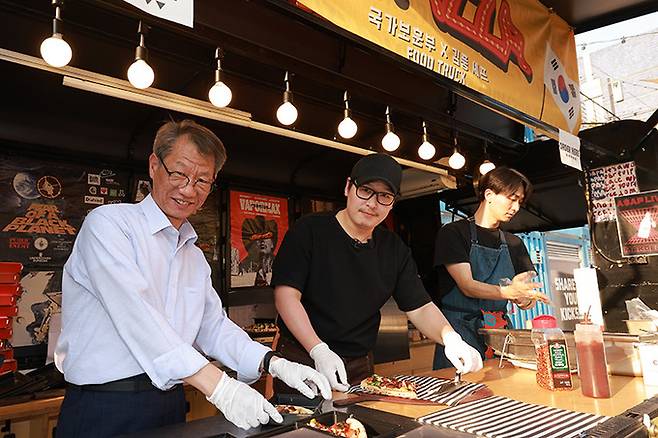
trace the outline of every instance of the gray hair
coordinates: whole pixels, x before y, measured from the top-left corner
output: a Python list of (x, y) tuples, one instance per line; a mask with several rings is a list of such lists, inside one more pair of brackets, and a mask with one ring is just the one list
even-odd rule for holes
[(227, 154), (224, 146), (221, 140), (209, 129), (199, 124), (192, 120), (187, 119), (179, 122), (170, 121), (161, 126), (158, 130), (156, 134), (153, 146), (153, 153), (161, 159), (167, 157), (176, 141), (183, 136), (188, 136), (190, 140), (194, 144), (201, 155), (214, 157), (215, 165), (215, 175), (219, 172), (225, 163), (227, 158)]

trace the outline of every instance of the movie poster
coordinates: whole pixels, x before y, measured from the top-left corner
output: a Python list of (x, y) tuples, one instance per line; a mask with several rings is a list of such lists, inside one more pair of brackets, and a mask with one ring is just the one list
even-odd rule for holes
[(622, 256), (624, 257), (658, 255), (658, 232), (656, 228), (658, 219), (658, 190), (654, 190), (615, 198), (615, 204), (618, 227), (618, 232)]
[(241, 287), (266, 286), (270, 284), (272, 272), (272, 263), (289, 225), (288, 218), (288, 200), (285, 198), (231, 190), (230, 195), (230, 228), (231, 250), (231, 288)]
[(23, 271), (21, 282), (23, 292), (18, 303), (18, 314), (13, 323), (13, 336), (11, 340), (12, 346), (17, 347), (47, 343), (51, 318), (61, 312), (61, 297), (62, 269), (50, 271)]
[(125, 201), (128, 174), (119, 174), (109, 169), (92, 168), (80, 164), (48, 162), (36, 159), (2, 156), (0, 162), (0, 259), (19, 262), (29, 267), (61, 267), (67, 259), (72, 249), (76, 235), (86, 214), (96, 206)]

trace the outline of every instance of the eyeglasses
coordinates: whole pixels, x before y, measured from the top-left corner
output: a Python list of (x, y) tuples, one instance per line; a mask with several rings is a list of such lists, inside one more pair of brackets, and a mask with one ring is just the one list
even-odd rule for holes
[(395, 200), (396, 196), (394, 194), (387, 192), (377, 192), (370, 188), (364, 185), (358, 185), (354, 183), (356, 190), (356, 194), (360, 199), (367, 200), (371, 199), (376, 194), (376, 201), (380, 204), (385, 206), (389, 206), (393, 204)]
[[(175, 171), (169, 171), (169, 170), (163, 160), (160, 156), (157, 157), (162, 164), (166, 173), (168, 174), (169, 182), (173, 185), (181, 189), (185, 188), (191, 181), (189, 177), (185, 174), (181, 172)], [(207, 181), (203, 179), (198, 179), (191, 185), (196, 189), (204, 193), (209, 193), (213, 191), (215, 187), (214, 182)]]

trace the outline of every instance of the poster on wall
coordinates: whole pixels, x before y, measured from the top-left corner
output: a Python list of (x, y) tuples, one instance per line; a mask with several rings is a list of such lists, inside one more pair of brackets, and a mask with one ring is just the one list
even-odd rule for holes
[(21, 281), (23, 291), (18, 302), (18, 314), (12, 323), (13, 329), (12, 346), (17, 347), (42, 344), (48, 341), (50, 322), (53, 316), (61, 312), (61, 296), (62, 270), (53, 270), (51, 271), (24, 271)]
[(658, 190), (624, 196), (614, 197), (618, 227), (618, 233), (622, 257), (658, 255), (658, 232), (656, 228), (658, 220)]
[(639, 191), (634, 160), (628, 162), (591, 169), (589, 173), (591, 208), (592, 219), (595, 223), (612, 221), (616, 221), (616, 215), (614, 197), (636, 193)]
[(561, 329), (574, 330), (576, 323), (580, 322), (581, 318), (578, 306), (577, 291), (576, 284), (573, 273), (575, 269), (580, 268), (580, 262), (573, 260), (549, 258), (548, 263), (548, 274), (552, 300), (555, 307), (555, 314), (558, 321), (558, 325)]
[(219, 260), (218, 237), (220, 232), (219, 227), (219, 192), (216, 190), (209, 194), (203, 206), (194, 214), (188, 219), (197, 234), (198, 238), (196, 244), (203, 252), (209, 264), (213, 269), (218, 266), (217, 264)]
[(0, 259), (20, 262), (27, 266), (62, 267), (71, 252), (75, 238), (84, 218), (88, 212), (100, 205), (125, 201), (128, 176), (109, 169), (100, 169), (72, 163), (56, 163), (17, 157), (0, 156), (0, 230)]
[(270, 284), (272, 272), (272, 263), (289, 225), (288, 212), (288, 202), (286, 198), (247, 192), (230, 190), (230, 214), (231, 288), (241, 287), (266, 286)]

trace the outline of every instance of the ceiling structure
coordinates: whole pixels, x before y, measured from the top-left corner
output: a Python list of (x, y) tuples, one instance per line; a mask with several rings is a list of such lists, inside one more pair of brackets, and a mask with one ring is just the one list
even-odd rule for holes
[[(417, 162), (423, 120), (427, 121), (431, 141), (437, 148), (437, 158), (451, 154), (453, 132), (468, 162), (464, 171), (450, 171), (466, 189), (442, 193), (453, 205), (465, 207), (474, 170), (484, 158), (485, 141), (488, 158), (523, 170), (538, 186), (535, 212), (516, 225), (515, 229), (558, 228), (564, 223), (584, 223), (583, 203), (568, 218), (545, 214), (554, 208), (541, 197), (542, 188), (574, 182), (559, 176), (571, 172), (558, 162), (536, 160), (538, 150), (557, 155), (555, 145), (523, 143), (523, 125), (477, 103), (446, 78), (435, 76), (421, 67), (354, 38), (304, 14), (282, 0), (195, 0), (196, 24), (193, 30), (145, 15), (121, 0), (68, 0), (63, 11), (64, 33), (74, 52), (71, 66), (122, 80), (134, 57), (138, 21), (141, 17), (153, 27), (146, 39), (158, 89), (206, 102), (213, 77), (215, 47), (220, 46), (226, 54), (222, 65), (234, 94), (231, 107), (249, 113), (254, 121), (279, 127), (274, 114), (281, 102), (285, 71), (292, 72), (291, 86), (300, 115), (293, 129), (297, 132), (379, 152), (387, 105), (391, 107), (393, 123), (403, 142), (395, 156)], [(6, 151), (65, 157), (86, 157), (143, 170), (155, 130), (167, 118), (185, 118), (184, 109), (178, 112), (63, 86), (62, 75), (0, 60), (3, 96), (0, 106), (0, 141)], [(212, 128), (226, 144), (230, 156), (222, 177), (237, 184), (260, 185), (286, 193), (305, 192), (338, 198), (356, 155), (305, 141), (207, 119), (202, 122)], [(0, 48), (39, 58), (40, 42), (51, 32), (52, 8), (46, 0), (0, 0)], [(658, 9), (658, 2), (585, 0), (561, 2), (543, 1), (547, 7), (551, 7), (578, 31)], [(346, 141), (337, 138), (336, 127), (342, 116), (344, 90), (351, 94), (350, 106), (360, 129), (354, 139)], [(613, 160), (616, 155), (592, 142), (587, 153), (596, 160)]]

